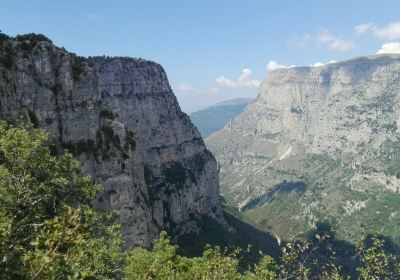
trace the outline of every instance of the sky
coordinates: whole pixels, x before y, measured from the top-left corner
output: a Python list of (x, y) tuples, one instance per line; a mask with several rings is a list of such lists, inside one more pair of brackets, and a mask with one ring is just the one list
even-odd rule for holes
[(221, 101), (241, 97), (255, 97), (259, 86), (269, 71), (281, 67), (317, 65), (352, 58), (358, 56), (387, 52), (400, 52), (400, 0), (380, 0), (269, 0), (120, 0), (1, 0), (0, 19), (0, 30), (9, 35), (14, 35), (33, 32), (45, 34), (57, 45), (82, 56), (106, 55), (140, 57), (160, 63), (166, 71), (172, 88), (184, 112), (190, 113)]

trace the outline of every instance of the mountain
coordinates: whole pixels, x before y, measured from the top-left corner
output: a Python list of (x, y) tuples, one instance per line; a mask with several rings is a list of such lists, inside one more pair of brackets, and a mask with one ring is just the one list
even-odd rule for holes
[(190, 114), (190, 117), (193, 123), (199, 130), (201, 134), (204, 138), (208, 136), (214, 132), (221, 129), (231, 120), (241, 113), (244, 109), (253, 99), (249, 98), (238, 98), (218, 103), (205, 109)]
[(258, 98), (249, 104), (244, 111), (227, 126), (205, 139), (207, 145), (217, 158), (221, 172), (220, 178), (222, 191), (227, 201), (239, 208), (244, 216), (261, 225), (264, 230), (271, 232), (282, 238), (312, 230), (321, 222), (332, 224), (338, 238), (353, 242), (364, 234), (375, 232), (393, 238), (396, 243), (400, 242), (400, 85), (400, 55), (385, 54), (362, 57), (318, 67), (298, 67), (271, 71), (260, 86)]
[(149, 61), (124, 57), (106, 57), (82, 58), (52, 44), (51, 40), (42, 35), (28, 34), (12, 38), (0, 33), (0, 118), (15, 124), (25, 121), (44, 129), (52, 135), (52, 153), (58, 153), (66, 148), (82, 163), (83, 173), (90, 175), (93, 180), (104, 185), (105, 189), (94, 203), (103, 209), (117, 211), (127, 247), (148, 246), (161, 230), (166, 230), (175, 238), (180, 235), (198, 231), (198, 221), (205, 217), (225, 226), (222, 208), (219, 199), (219, 188), (217, 164), (212, 154), (207, 150), (199, 133), (186, 114), (182, 112), (169, 84), (165, 71), (159, 64)]

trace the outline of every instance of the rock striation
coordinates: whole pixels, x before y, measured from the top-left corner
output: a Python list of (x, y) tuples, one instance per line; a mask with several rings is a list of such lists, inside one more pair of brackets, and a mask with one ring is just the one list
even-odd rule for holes
[(48, 131), (53, 137), (52, 149), (57, 152), (67, 148), (82, 164), (83, 171), (106, 188), (94, 203), (103, 209), (119, 211), (126, 247), (148, 246), (161, 230), (167, 230), (174, 236), (198, 230), (196, 220), (206, 215), (224, 224), (219, 197), (219, 186), (217, 165), (213, 156), (206, 148), (198, 131), (190, 121), (189, 117), (182, 112), (169, 84), (165, 71), (159, 64), (149, 61), (124, 57), (110, 58), (105, 57), (85, 58), (79, 57), (53, 45), (51, 41), (42, 35), (29, 34), (12, 38), (0, 33), (0, 118), (15, 123), (24, 120)]
[[(317, 67), (299, 67), (275, 70), (269, 73), (260, 87), (258, 98), (247, 106), (243, 113), (223, 129), (209, 136), (205, 142), (216, 156), (221, 166), (221, 184), (224, 195), (251, 217), (278, 234), (286, 235), (315, 227), (317, 223), (327, 220), (338, 225), (339, 231), (346, 239), (356, 237), (355, 228), (362, 232), (377, 230), (392, 236), (396, 235), (400, 222), (395, 213), (399, 210), (400, 166), (400, 55), (385, 54), (358, 58)], [(348, 209), (352, 205), (363, 205), (355, 209)]]

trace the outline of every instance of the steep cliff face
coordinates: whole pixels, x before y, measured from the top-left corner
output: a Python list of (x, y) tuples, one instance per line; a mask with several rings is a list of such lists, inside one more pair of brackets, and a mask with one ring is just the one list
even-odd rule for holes
[(54, 46), (49, 40), (31, 35), (14, 39), (2, 37), (0, 41), (0, 118), (16, 123), (23, 119), (50, 132), (54, 139), (53, 151), (69, 150), (81, 161), (84, 172), (106, 187), (95, 204), (103, 208), (118, 211), (127, 247), (142, 245), (148, 246), (162, 228), (176, 235), (197, 230), (196, 219), (204, 215), (223, 222), (222, 211), (219, 201), (219, 187), (217, 166), (214, 158), (206, 148), (200, 135), (189, 119), (181, 110), (168, 82), (166, 74), (159, 64), (141, 59), (123, 58), (98, 58), (84, 59)]
[(400, 55), (376, 55), (318, 67), (304, 67), (274, 70), (269, 74), (261, 86), (257, 100), (249, 104), (243, 113), (222, 130), (210, 136), (206, 142), (221, 164), (221, 184), (225, 195), (251, 217), (261, 223), (268, 229), (285, 236), (289, 234), (315, 227), (317, 223), (323, 221), (334, 222), (339, 227), (339, 233), (346, 238), (355, 238), (359, 233), (376, 230), (392, 236), (398, 235), (400, 220), (397, 214), (400, 209), (399, 203), (400, 173), (400, 89)]

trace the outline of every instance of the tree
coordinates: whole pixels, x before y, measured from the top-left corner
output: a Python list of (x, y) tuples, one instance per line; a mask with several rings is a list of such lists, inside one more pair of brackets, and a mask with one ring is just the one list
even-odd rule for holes
[(68, 153), (57, 156), (52, 156), (47, 146), (49, 139), (48, 133), (25, 124), (17, 128), (0, 121), (0, 279), (113, 279), (121, 275), (123, 263), (123, 255), (120, 250), (122, 239), (119, 228), (114, 222), (115, 214), (94, 209), (90, 204), (101, 189), (100, 185), (92, 183), (90, 179), (79, 172), (79, 163)]
[(177, 246), (171, 244), (165, 232), (161, 232), (159, 240), (154, 241), (152, 251), (142, 248), (137, 248), (132, 251), (127, 259), (127, 264), (125, 270), (125, 280), (141, 280), (160, 279), (164, 280), (181, 279), (195, 279), (210, 280), (214, 279), (229, 280), (242, 279), (243, 276), (237, 270), (238, 267), (237, 250), (230, 254), (226, 254), (222, 253), (219, 247), (212, 248), (210, 247), (206, 248), (202, 257), (192, 258), (184, 257), (177, 255)]
[[(245, 271), (241, 271), (238, 266), (239, 260), (239, 256), (242, 252), (238, 249), (228, 252), (217, 247), (207, 247), (202, 256), (193, 258), (188, 258), (177, 255), (177, 247), (171, 244), (166, 234), (162, 233), (159, 240), (153, 242), (153, 250), (141, 248), (137, 248), (132, 251), (127, 259), (127, 265), (125, 269), (125, 280), (163, 280), (182, 279), (205, 280), (219, 279), (234, 280), (259, 280), (290, 279), (316, 279), (337, 280), (346, 279), (341, 276), (340, 269), (330, 260), (323, 264), (313, 255), (324, 241), (330, 237), (327, 235), (316, 238), (318, 241), (313, 243), (308, 241), (302, 242), (296, 239), (288, 243), (283, 249), (284, 253), (281, 261), (278, 263), (270, 257), (261, 253), (261, 258), (259, 262), (253, 266), (248, 267)], [(317, 270), (313, 269), (316, 267), (320, 268)]]
[(357, 270), (359, 274), (359, 278), (367, 280), (390, 279), (400, 279), (400, 265), (398, 261), (400, 257), (387, 253), (384, 249), (384, 240), (380, 239), (376, 234), (374, 234), (363, 240), (358, 241), (356, 244), (360, 259), (360, 264)]

